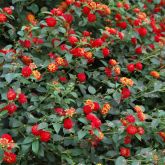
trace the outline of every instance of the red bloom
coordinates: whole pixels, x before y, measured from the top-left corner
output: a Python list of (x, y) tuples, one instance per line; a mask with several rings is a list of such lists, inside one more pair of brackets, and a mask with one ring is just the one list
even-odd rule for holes
[(4, 155), (3, 160), (5, 163), (9, 163), (10, 164), (16, 163), (16, 154), (9, 152), (4, 152)]
[(4, 6), (3, 11), (9, 15), (12, 15), (12, 9), (9, 7), (5, 7)]
[(137, 47), (135, 50), (136, 54), (142, 54), (142, 47)]
[(137, 127), (133, 125), (129, 125), (126, 129), (126, 132), (131, 135), (135, 135), (138, 131)]
[(93, 48), (94, 47), (101, 47), (103, 43), (102, 39), (100, 38), (96, 39), (95, 40), (91, 42)]
[(85, 73), (81, 72), (83, 73), (78, 73), (77, 77), (80, 82), (85, 82), (86, 81), (86, 77)]
[(137, 39), (135, 37), (131, 38), (131, 40), (132, 44), (136, 45), (137, 43)]
[(63, 14), (63, 16), (67, 23), (71, 24), (73, 20), (73, 16), (70, 14)]
[(91, 124), (93, 128), (99, 128), (100, 127), (102, 123), (101, 124), (101, 119), (100, 121), (97, 117), (96, 119), (92, 120)]
[(123, 29), (126, 29), (127, 27), (127, 23), (125, 22), (122, 22), (118, 23), (118, 26)]
[(88, 16), (88, 21), (91, 22), (95, 22), (96, 20), (96, 15), (91, 13), (89, 13)]
[(44, 42), (44, 40), (40, 38), (35, 37), (34, 36), (33, 41), (36, 45), (43, 44)]
[(90, 8), (89, 8), (86, 6), (85, 6), (82, 11), (85, 15), (88, 15), (90, 12)]
[(121, 2), (117, 2), (116, 6), (119, 8), (123, 7), (123, 3)]
[(120, 39), (121, 40), (125, 39), (124, 38), (124, 33), (120, 32), (118, 32), (118, 36)]
[(84, 113), (87, 115), (92, 112), (92, 110), (90, 106), (89, 105), (85, 105), (83, 108)]
[(134, 123), (135, 121), (135, 117), (132, 115), (128, 115), (127, 117), (126, 115), (126, 120), (130, 123)]
[(125, 157), (129, 157), (130, 155), (130, 149), (129, 148), (121, 147), (120, 150), (120, 155)]
[(153, 44), (149, 44), (149, 46), (151, 49), (155, 49), (155, 46)]
[(128, 4), (124, 4), (124, 8), (127, 10), (130, 9), (130, 5)]
[(130, 97), (131, 93), (129, 89), (127, 88), (123, 88), (121, 94), (123, 99), (125, 99), (129, 97)]
[(68, 4), (66, 5), (70, 5), (74, 3), (74, 0), (66, 0), (64, 1)]
[(27, 102), (27, 97), (24, 95), (26, 94), (20, 93), (18, 97), (18, 102), (21, 104), (23, 104)]
[(141, 62), (138, 62), (135, 64), (135, 68), (138, 70), (142, 70), (143, 68), (143, 66)]
[(103, 48), (102, 51), (103, 56), (106, 57), (108, 56), (110, 52), (108, 48)]
[(130, 144), (131, 142), (131, 137), (130, 136), (126, 136), (124, 139), (124, 144)]
[(75, 57), (82, 57), (84, 54), (84, 50), (81, 48), (74, 48), (70, 50), (70, 53)]
[(31, 131), (33, 135), (38, 136), (39, 135), (41, 130), (38, 130), (38, 124), (36, 124), (32, 126)]
[(92, 113), (91, 113), (86, 116), (87, 120), (92, 121), (97, 119), (97, 117)]
[(40, 138), (41, 141), (44, 142), (48, 142), (51, 138), (51, 133), (48, 131), (41, 130), (39, 134)]
[(61, 116), (65, 116), (65, 112), (63, 108), (58, 107), (53, 110), (57, 113), (57, 114)]
[(31, 57), (24, 55), (22, 56), (21, 57), (21, 61), (26, 65), (31, 65), (29, 64), (33, 62), (32, 61)]
[(145, 132), (143, 128), (144, 127), (139, 127), (137, 128), (138, 130), (138, 134), (143, 135)]
[(7, 18), (5, 14), (0, 14), (0, 23), (5, 23), (7, 20)]
[(47, 26), (52, 27), (56, 26), (56, 22), (57, 23), (55, 18), (51, 17), (50, 17), (46, 18), (46, 20)]
[(9, 114), (13, 114), (17, 109), (17, 106), (13, 103), (9, 103), (8, 105), (4, 107), (4, 110), (7, 110)]
[(105, 67), (104, 71), (107, 76), (107, 77), (111, 77), (112, 76), (112, 72), (110, 68), (106, 67)]
[(25, 41), (20, 40), (21, 45), (26, 48), (30, 48), (31, 47), (31, 43), (30, 40), (23, 40)]
[(141, 24), (141, 20), (140, 19), (136, 19), (136, 21), (135, 19), (133, 23), (134, 25), (135, 26), (139, 26)]
[(30, 67), (28, 66), (26, 66), (22, 68), (22, 76), (27, 78), (28, 77), (32, 74), (32, 71)]
[(97, 111), (100, 109), (100, 106), (98, 102), (93, 102), (94, 104), (94, 109), (92, 110)]
[(87, 31), (83, 31), (83, 36), (86, 37), (90, 36), (91, 33)]
[(66, 118), (65, 120), (64, 118), (64, 128), (67, 129), (71, 129), (73, 126), (73, 122), (70, 118)]
[(141, 37), (145, 37), (147, 34), (147, 29), (143, 27), (142, 27), (138, 29), (138, 32)]
[(8, 140), (8, 142), (9, 142), (13, 141), (12, 136), (9, 134), (4, 134), (0, 137), (3, 138), (4, 138)]
[(115, 20), (120, 21), (122, 18), (121, 14), (117, 13), (115, 16)]
[(154, 38), (155, 42), (160, 42), (161, 36), (160, 35), (156, 35)]
[(78, 41), (77, 37), (73, 36), (69, 36), (68, 41), (69, 39), (70, 44), (75, 45)]
[(134, 68), (135, 70), (134, 65), (135, 64), (128, 64), (127, 66), (127, 70), (130, 72), (134, 72)]
[(67, 82), (67, 78), (63, 76), (60, 76), (59, 79), (61, 82), (66, 83)]
[(17, 95), (15, 91), (14, 92), (14, 88), (13, 90), (12, 88), (8, 90), (7, 95), (7, 99), (10, 100), (15, 100)]

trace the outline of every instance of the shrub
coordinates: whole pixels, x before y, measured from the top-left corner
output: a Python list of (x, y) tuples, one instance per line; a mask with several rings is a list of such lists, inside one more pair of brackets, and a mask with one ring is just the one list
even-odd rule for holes
[(108, 1), (78, 0), (52, 1), (43, 2), (33, 0), (31, 1), (14, 0), (7, 2), (13, 6), (1, 7), (0, 12), (1, 41), (3, 46), (0, 51), (0, 90), (1, 94), (0, 111), (1, 126), (0, 149), (0, 161), (4, 163), (15, 163), (23, 165), (30, 164), (34, 165), (43, 164), (78, 164), (114, 164), (119, 165), (132, 164), (155, 164), (162, 165), (165, 160), (164, 154), (165, 130), (164, 94), (165, 88), (164, 80), (165, 76), (164, 61), (165, 28), (163, 15), (164, 11), (164, 0), (157, 0), (118, 2), (114, 0)]

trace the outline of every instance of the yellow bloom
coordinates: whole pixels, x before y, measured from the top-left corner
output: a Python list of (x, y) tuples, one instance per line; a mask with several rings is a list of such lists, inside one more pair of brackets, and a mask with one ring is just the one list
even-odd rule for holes
[(66, 109), (65, 111), (66, 113), (65, 114), (71, 117), (76, 113), (76, 110), (73, 108), (69, 108), (71, 109)]
[(94, 109), (94, 104), (92, 100), (89, 99), (85, 101), (85, 105), (88, 105), (92, 108), (90, 109)]

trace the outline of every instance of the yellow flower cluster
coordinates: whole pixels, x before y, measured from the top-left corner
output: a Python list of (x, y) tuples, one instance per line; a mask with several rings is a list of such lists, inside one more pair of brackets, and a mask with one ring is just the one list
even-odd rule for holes
[(103, 106), (103, 108), (101, 110), (101, 114), (106, 115), (109, 111), (111, 109), (111, 105), (109, 103), (105, 103)]
[(133, 80), (125, 77), (121, 77), (123, 78), (120, 78), (120, 82), (125, 86), (133, 86), (134, 84)]
[(72, 107), (70, 108), (65, 110), (65, 114), (70, 117), (72, 117), (76, 112), (76, 110)]

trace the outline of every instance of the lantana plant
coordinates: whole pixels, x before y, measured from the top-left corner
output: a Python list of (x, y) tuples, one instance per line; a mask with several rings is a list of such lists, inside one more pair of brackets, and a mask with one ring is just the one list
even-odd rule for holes
[(118, 165), (155, 164), (162, 165), (165, 161), (165, 113), (164, 109), (165, 87), (165, 56), (165, 19), (164, 0), (119, 1), (111, 0), (107, 1), (83, 0), (71, 0), (42, 2), (35, 0), (30, 1), (12, 0), (10, 6), (0, 8), (0, 37), (3, 44), (0, 50), (0, 130), (0, 163), (26, 165), (30, 164), (35, 165), (57, 164), (82, 165), (95, 164), (100, 165), (113, 164)]

